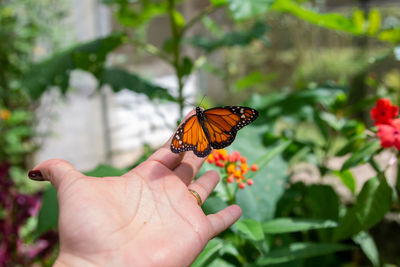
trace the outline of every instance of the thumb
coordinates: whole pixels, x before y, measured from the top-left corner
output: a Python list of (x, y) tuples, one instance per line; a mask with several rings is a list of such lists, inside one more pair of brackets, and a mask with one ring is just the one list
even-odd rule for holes
[(28, 177), (33, 180), (40, 181), (50, 181), (57, 191), (61, 183), (70, 183), (77, 179), (86, 177), (68, 162), (64, 160), (60, 159), (52, 159), (41, 163), (36, 166), (33, 170), (29, 172)]

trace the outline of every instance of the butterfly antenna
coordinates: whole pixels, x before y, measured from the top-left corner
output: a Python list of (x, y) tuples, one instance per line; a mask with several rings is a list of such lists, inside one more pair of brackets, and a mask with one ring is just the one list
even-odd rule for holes
[(204, 95), (200, 102), (198, 106), (201, 106), (201, 104), (206, 96), (207, 95)]
[(194, 106), (196, 105), (186, 100), (184, 100), (185, 105), (188, 106)]

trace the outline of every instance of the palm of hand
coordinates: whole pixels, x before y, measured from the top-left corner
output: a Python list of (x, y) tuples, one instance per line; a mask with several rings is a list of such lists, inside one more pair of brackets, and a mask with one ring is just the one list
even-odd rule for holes
[(187, 185), (169, 169), (161, 163), (153, 161), (145, 163), (121, 177), (112, 177), (102, 178), (84, 177), (59, 187), (60, 216), (59, 223), (62, 251), (98, 265), (105, 261), (104, 257), (110, 258), (118, 265), (143, 265), (168, 266), (189, 265), (201, 251), (215, 232), (208, 218), (198, 205), (196, 200), (188, 191)]
[(219, 181), (218, 173), (210, 170), (193, 182), (195, 176), (204, 162), (205, 158), (198, 158), (192, 153), (175, 154), (170, 151), (168, 142), (157, 151), (147, 160), (121, 177), (94, 178), (85, 176), (66, 161), (54, 159), (41, 163), (35, 168), (44, 180), (50, 181), (58, 192), (59, 212), (60, 250), (55, 266), (183, 266), (187, 266), (195, 260), (210, 239), (226, 229), (241, 217), (241, 209), (235, 205), (230, 206), (217, 213), (205, 216), (196, 199), (187, 189), (195, 190), (204, 202)]

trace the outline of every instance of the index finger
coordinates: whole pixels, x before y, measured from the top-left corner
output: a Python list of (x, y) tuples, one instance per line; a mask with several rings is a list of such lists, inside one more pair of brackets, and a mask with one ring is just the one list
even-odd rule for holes
[(181, 161), (174, 170), (174, 173), (188, 186), (195, 177), (196, 176), (207, 157), (199, 157), (197, 156), (192, 152), (189, 151), (184, 153), (183, 158)]

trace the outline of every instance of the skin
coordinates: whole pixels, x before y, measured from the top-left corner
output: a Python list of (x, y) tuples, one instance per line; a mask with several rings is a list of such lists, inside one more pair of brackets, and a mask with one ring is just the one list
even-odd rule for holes
[(191, 152), (176, 154), (169, 150), (170, 140), (147, 160), (121, 177), (113, 177), (97, 178), (85, 176), (66, 161), (58, 159), (47, 160), (33, 169), (40, 171), (44, 180), (50, 181), (58, 192), (60, 251), (55, 266), (189, 266), (202, 251), (210, 239), (222, 232), (239, 219), (242, 210), (236, 205), (232, 205), (217, 213), (206, 216), (198, 205), (197, 200), (187, 189), (194, 189), (204, 202), (220, 180), (217, 171), (208, 171), (195, 181), (192, 181), (206, 159), (197, 157)]

